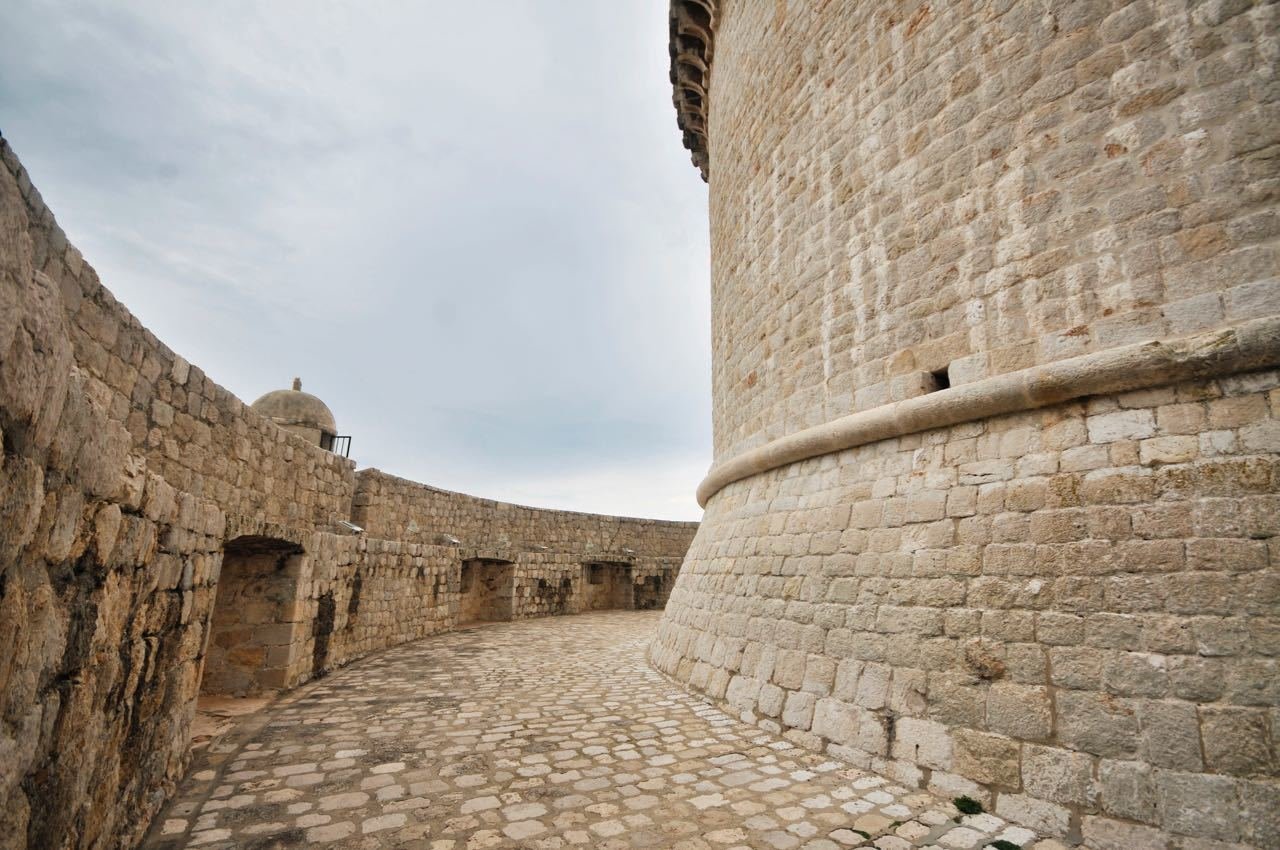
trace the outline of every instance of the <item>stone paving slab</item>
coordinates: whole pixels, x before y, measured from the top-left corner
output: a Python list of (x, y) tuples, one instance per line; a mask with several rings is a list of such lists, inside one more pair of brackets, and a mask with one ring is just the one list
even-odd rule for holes
[(729, 716), (672, 685), (647, 665), (644, 652), (660, 615), (656, 612), (611, 612), (499, 624), (430, 638), (381, 653), (289, 694), (201, 754), (143, 846), (153, 850), (306, 847), (431, 850), (602, 848), (674, 848), (678, 850), (839, 850), (845, 847), (971, 849), (997, 841), (1044, 850), (1062, 847), (988, 814), (961, 817), (950, 802), (827, 759)]

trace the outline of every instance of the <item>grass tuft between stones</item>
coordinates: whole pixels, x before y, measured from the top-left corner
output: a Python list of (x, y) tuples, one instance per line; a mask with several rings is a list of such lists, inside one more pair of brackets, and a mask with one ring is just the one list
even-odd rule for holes
[(994, 850), (1021, 850), (1020, 846), (1009, 841), (1001, 839), (998, 839), (991, 842), (987, 845), (987, 848), (994, 848)]
[(984, 809), (980, 802), (968, 796), (961, 796), (954, 798), (953, 803), (958, 811), (965, 815), (974, 815), (983, 813)]

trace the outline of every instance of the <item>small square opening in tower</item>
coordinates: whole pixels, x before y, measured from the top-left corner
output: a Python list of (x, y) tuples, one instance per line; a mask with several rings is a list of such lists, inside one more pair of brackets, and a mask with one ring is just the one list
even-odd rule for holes
[(949, 373), (949, 366), (943, 368), (929, 373), (933, 383), (932, 391), (937, 391), (950, 388), (951, 384)]

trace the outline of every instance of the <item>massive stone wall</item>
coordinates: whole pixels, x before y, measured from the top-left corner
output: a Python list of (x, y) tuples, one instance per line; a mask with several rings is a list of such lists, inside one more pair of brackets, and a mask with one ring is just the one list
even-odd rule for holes
[(1277, 122), (1270, 54), (1276, 40), (1274, 4), (1157, 2), (856, 3), (840, 9), (805, 3), (769, 4), (719, 2), (709, 114), (716, 451), (722, 457), (842, 415), (930, 391), (930, 373), (948, 368), (954, 385), (1131, 342), (1186, 334), (1280, 309), (1272, 277), (1277, 269), (1274, 158)]
[[(70, 331), (56, 285), (35, 266), (27, 212), (12, 167), (0, 170), (0, 552), (0, 844), (6, 847), (121, 846), (133, 843), (183, 767), (209, 600), (194, 591), (215, 576), (225, 519), (217, 505), (170, 488), (132, 449), (131, 436), (101, 403), (94, 381), (76, 365)], [(7, 165), (12, 153), (0, 147)]]
[(1275, 841), (1280, 803), (1272, 729), (1279, 684), (1280, 576), (1275, 568), (1280, 529), (1280, 374), (1275, 371), (1138, 392), (938, 429), (848, 449), (731, 484), (714, 497), (671, 597), (652, 655), (657, 666), (770, 728), (790, 730), (792, 739), (942, 793), (974, 795), (1000, 814), (1057, 835), (1081, 834), (1095, 847), (1154, 840), (1138, 828), (1117, 829), (1112, 818), (1262, 847)]
[(699, 493), (707, 509), (651, 651), (658, 668), (797, 741), (945, 793), (969, 793), (1004, 815), (1095, 847), (1194, 846), (1197, 839), (1271, 846), (1280, 842), (1277, 734), (1280, 393), (1280, 285), (1277, 281), (1277, 5), (1251, 2), (756, 3), (743, 0), (677, 0), (673, 14), (673, 77), (685, 139), (710, 181), (716, 463)]
[(635, 586), (632, 603), (618, 607), (661, 607), (664, 603), (698, 524), (543, 509), (500, 502), (436, 488), (370, 469), (357, 472), (352, 520), (374, 536), (394, 536), (410, 543), (455, 545), (460, 559), (513, 562), (515, 586), (511, 616), (517, 619), (554, 613), (576, 613), (589, 608), (590, 584), (583, 581), (584, 567), (596, 562), (626, 567), (628, 580)]
[[(444, 493), (372, 472), (361, 477), (360, 494), (374, 481), (398, 482), (373, 492), (412, 494), (363, 503), (356, 514), (374, 533), (356, 536), (341, 530), (358, 490), (354, 465), (265, 420), (157, 340), (112, 296), (62, 232), (12, 150), (0, 137), (0, 574), (0, 848), (129, 847), (135, 845), (185, 767), (198, 694), (248, 694), (292, 687), (370, 652), (457, 627), (463, 560), (512, 562), (513, 616), (539, 616), (579, 611), (583, 565), (601, 559), (617, 560), (643, 589), (651, 577), (667, 592), (695, 526), (531, 509), (453, 494), (424, 500), (421, 493)], [(440, 541), (414, 525), (460, 535), (460, 545)]]
[(698, 523), (666, 521), (552, 510), (505, 503), (450, 491), (392, 476), (372, 468), (357, 473), (353, 512), (354, 521), (372, 535), (390, 537), (413, 542), (438, 543), (441, 535), (455, 538), (462, 546), (485, 546), (518, 550), (568, 552), (602, 557), (621, 556), (625, 550), (650, 556), (679, 559), (686, 550)]

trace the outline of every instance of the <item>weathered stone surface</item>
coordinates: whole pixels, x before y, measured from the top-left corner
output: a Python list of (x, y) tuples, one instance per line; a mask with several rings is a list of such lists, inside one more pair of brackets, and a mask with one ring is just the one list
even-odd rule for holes
[[(734, 708), (777, 725), (798, 677), (743, 667), (713, 649), (724, 640), (744, 641), (755, 659), (818, 652), (838, 662), (831, 703), (820, 699), (808, 734), (825, 738), (831, 754), (955, 790), (967, 782), (1002, 815), (1103, 846), (1208, 846), (1270, 829), (1261, 805), (1243, 806), (1243, 788), (1274, 788), (1277, 629), (1278, 389), (1277, 249), (1272, 184), (1276, 115), (1254, 82), (1276, 40), (1254, 3), (1183, 9), (1148, 3), (1037, 5), (1017, 0), (981, 10), (966, 4), (755, 4), (706, 1), (704, 27), (672, 51), (703, 64), (675, 65), (678, 109), (710, 189), (715, 460), (698, 493), (707, 509), (650, 653), (657, 668), (700, 691), (717, 669), (764, 683), (754, 708), (744, 695)], [(1232, 814), (1175, 816), (1170, 801), (1189, 798), (1195, 784)], [(809, 548), (807, 521), (844, 515), (836, 550)], [(886, 720), (888, 757), (849, 741), (870, 719)], [(825, 603), (819, 621), (807, 601)]]
[(1157, 821), (1157, 806), (1154, 781), (1155, 777), (1154, 769), (1146, 763), (1103, 760), (1100, 766), (1099, 777), (1102, 808), (1106, 813), (1147, 823)]
[(1036, 797), (1060, 804), (1091, 807), (1098, 796), (1094, 781), (1094, 759), (1084, 754), (1056, 748), (1028, 745), (1024, 746), (1022, 758), (1022, 784), (1026, 792)]
[(1239, 840), (1241, 810), (1237, 804), (1237, 784), (1229, 778), (1199, 774), (1158, 771), (1156, 775), (1157, 799), (1162, 825), (1174, 832), (1208, 837), (1226, 841)]

